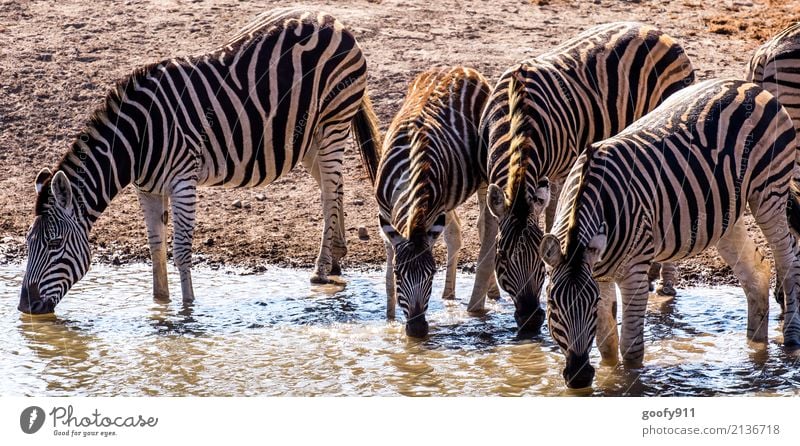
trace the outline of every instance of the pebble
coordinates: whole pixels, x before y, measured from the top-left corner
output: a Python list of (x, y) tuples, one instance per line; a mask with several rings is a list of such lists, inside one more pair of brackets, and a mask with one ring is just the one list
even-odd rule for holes
[(242, 208), (243, 204), (241, 200), (238, 199), (232, 202), (232, 206), (236, 208)]
[(352, 202), (353, 205), (355, 205), (359, 206), (364, 205), (364, 200), (359, 198), (358, 199), (354, 199)]
[(214, 245), (214, 239), (212, 238), (208, 238), (204, 241), (204, 245), (210, 247)]
[(256, 194), (255, 197), (256, 201), (262, 202), (266, 200), (266, 196), (264, 194), (258, 193), (260, 194)]
[(368, 230), (366, 226), (360, 225), (362, 226), (358, 226), (357, 230), (359, 239), (364, 240), (368, 240), (369, 238), (369, 234)]
[(247, 201), (243, 201), (242, 203), (242, 207), (246, 209), (250, 209), (251, 207), (251, 203)]
[(42, 53), (37, 56), (38, 61), (49, 62), (53, 60), (53, 55), (49, 53)]

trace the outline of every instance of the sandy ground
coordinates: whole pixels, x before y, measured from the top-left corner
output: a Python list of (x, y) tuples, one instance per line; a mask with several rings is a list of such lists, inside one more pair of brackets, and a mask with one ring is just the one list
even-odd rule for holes
[[(258, 13), (289, 2), (199, 1), (0, 1), (0, 257), (0, 262), (17, 262), (25, 259), (24, 237), (33, 215), (34, 177), (41, 168), (54, 166), (113, 83), (137, 66), (178, 55), (199, 54), (220, 44)], [(431, 66), (464, 64), (482, 71), (491, 81), (513, 63), (547, 50), (564, 39), (594, 25), (608, 21), (637, 20), (658, 26), (682, 42), (698, 70), (698, 78), (741, 76), (748, 58), (761, 41), (793, 21), (800, 21), (800, 0), (772, 2), (679, 0), (675, 1), (564, 0), (428, 1), (352, 0), (302, 3), (331, 12), (354, 31), (369, 61), (369, 88), (384, 130), (401, 102), (408, 83), (418, 72)], [(314, 180), (301, 168), (263, 189), (201, 189), (194, 257), (197, 263), (243, 266), (247, 271), (261, 271), (268, 265), (311, 266), (317, 253), (322, 219), (318, 191)], [(376, 221), (377, 209), (356, 151), (350, 148), (345, 162), (346, 214), (349, 254), (344, 260), (345, 269), (378, 266), (386, 260)], [(96, 260), (117, 263), (148, 259), (145, 228), (133, 190), (129, 188), (115, 200), (92, 231), (91, 239)], [(684, 283), (730, 283), (730, 270), (712, 253), (681, 263)], [(472, 199), (461, 210), (465, 229), (462, 262), (464, 269), (473, 268), (478, 246), (476, 199)], [(359, 240), (357, 227), (366, 226), (370, 239)], [(250, 204), (249, 209), (232, 206), (237, 199)], [(443, 259), (444, 247), (437, 246), (438, 258)]]

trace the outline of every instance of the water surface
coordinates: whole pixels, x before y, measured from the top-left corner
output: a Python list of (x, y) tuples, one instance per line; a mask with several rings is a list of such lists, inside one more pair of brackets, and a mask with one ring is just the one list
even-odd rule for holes
[[(236, 272), (198, 268), (193, 273), (197, 302), (188, 308), (180, 302), (179, 279), (173, 272), (169, 277), (175, 302), (160, 304), (152, 302), (150, 266), (140, 265), (120, 267), (98, 266), (79, 282), (57, 308), (55, 317), (32, 317), (16, 311), (22, 268), (19, 264), (0, 267), (0, 395), (65, 396), (124, 396), (371, 395), (473, 396), (496, 395), (688, 395), (753, 394), (800, 395), (800, 370), (797, 356), (779, 346), (778, 306), (772, 301), (769, 344), (761, 348), (746, 345), (746, 301), (740, 289), (731, 287), (683, 289), (675, 300), (651, 299), (647, 320), (645, 368), (636, 370), (599, 366), (593, 391), (567, 391), (561, 376), (563, 357), (545, 329), (540, 339), (517, 340), (511, 302), (506, 298), (488, 305), (491, 311), (484, 317), (469, 317), (465, 311), (473, 276), (459, 274), (457, 302), (444, 302), (439, 298), (444, 274), (438, 274), (428, 314), (432, 333), (422, 342), (405, 339), (402, 322), (386, 322), (383, 273), (353, 273), (345, 278), (347, 286), (310, 286), (307, 271), (273, 268), (259, 275), (241, 275)], [(595, 349), (591, 361), (597, 366), (600, 358)]]

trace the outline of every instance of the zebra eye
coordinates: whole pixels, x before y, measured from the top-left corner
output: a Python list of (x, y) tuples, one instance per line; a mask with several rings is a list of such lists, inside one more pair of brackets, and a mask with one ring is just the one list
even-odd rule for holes
[(62, 237), (55, 237), (48, 240), (48, 247), (52, 249), (54, 249), (58, 248), (62, 245), (63, 239)]

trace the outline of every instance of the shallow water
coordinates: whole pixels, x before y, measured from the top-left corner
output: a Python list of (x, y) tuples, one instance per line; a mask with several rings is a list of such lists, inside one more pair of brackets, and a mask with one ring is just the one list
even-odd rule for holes
[[(745, 342), (746, 302), (740, 288), (684, 289), (674, 301), (652, 298), (647, 319), (645, 368), (636, 370), (599, 366), (593, 391), (566, 391), (560, 374), (564, 359), (545, 330), (539, 339), (516, 340), (513, 306), (507, 298), (489, 304), (490, 312), (482, 318), (468, 316), (465, 309), (473, 277), (459, 275), (457, 302), (444, 302), (439, 298), (443, 277), (438, 274), (428, 314), (432, 334), (423, 342), (407, 340), (401, 322), (386, 322), (383, 273), (351, 273), (345, 286), (310, 286), (307, 271), (272, 268), (260, 275), (240, 275), (230, 271), (197, 268), (193, 274), (197, 303), (185, 308), (178, 299), (166, 305), (152, 302), (150, 266), (96, 267), (59, 304), (54, 317), (32, 317), (16, 311), (22, 268), (19, 264), (0, 267), (0, 395), (171, 396), (202, 395), (234, 396), (255, 395), (678, 395), (755, 394), (800, 395), (800, 364), (797, 356), (779, 346), (778, 306), (772, 301), (769, 346), (753, 348)], [(177, 275), (171, 274), (172, 295), (180, 296)], [(595, 349), (591, 360), (596, 367), (600, 359)]]

